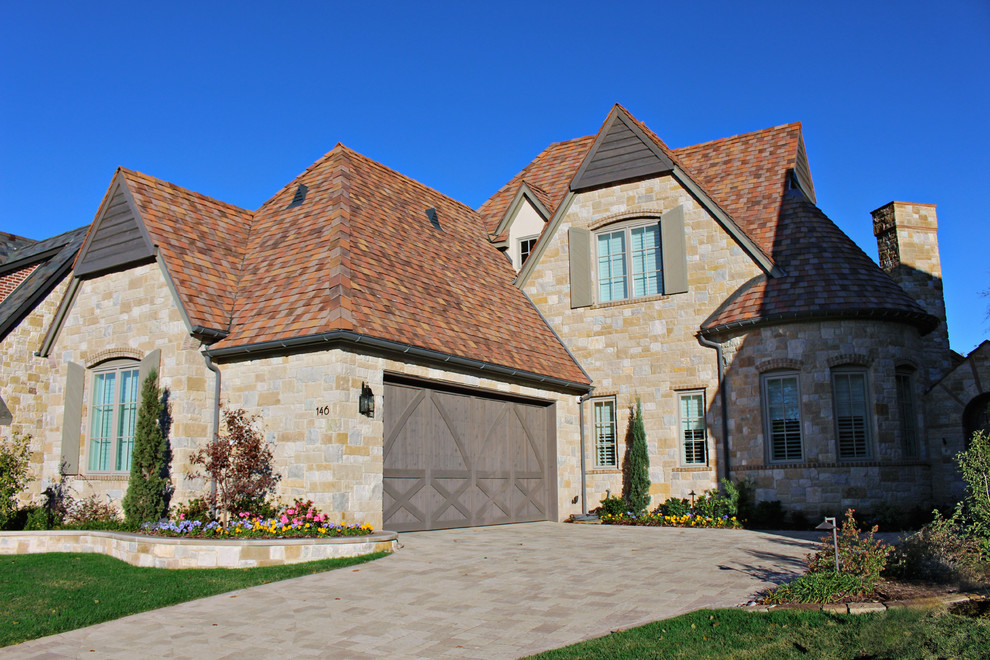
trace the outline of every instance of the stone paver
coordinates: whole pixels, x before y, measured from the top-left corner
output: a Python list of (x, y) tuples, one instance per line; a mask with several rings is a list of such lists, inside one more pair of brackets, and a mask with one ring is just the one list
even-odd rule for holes
[(332, 657), (337, 658), (515, 658), (700, 608), (732, 606), (746, 601), (768, 585), (794, 577), (802, 571), (802, 560), (813, 544), (790, 535), (746, 531), (649, 528), (534, 523), (399, 535), (404, 547), (392, 556), (373, 563), (219, 595), (1, 649), (3, 658), (97, 657), (102, 658), (165, 657), (178, 658)]

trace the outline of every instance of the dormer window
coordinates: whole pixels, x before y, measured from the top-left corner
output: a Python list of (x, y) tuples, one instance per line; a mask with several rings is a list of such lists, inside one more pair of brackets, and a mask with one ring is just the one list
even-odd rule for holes
[(521, 268), (527, 260), (535, 247), (538, 237), (535, 236), (519, 239), (519, 267)]

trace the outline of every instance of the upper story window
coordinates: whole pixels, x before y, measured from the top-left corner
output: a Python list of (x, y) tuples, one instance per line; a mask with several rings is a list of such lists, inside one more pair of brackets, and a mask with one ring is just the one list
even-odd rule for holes
[(844, 369), (832, 372), (832, 383), (839, 459), (859, 459), (868, 458), (870, 454), (869, 446), (870, 442), (867, 387), (867, 379), (865, 369)]
[(519, 240), (519, 267), (521, 268), (525, 263), (534, 249), (538, 239), (538, 237), (534, 236), (533, 237), (523, 238)]
[(801, 461), (803, 454), (802, 450), (799, 375), (795, 372), (774, 372), (763, 376), (762, 380), (763, 408), (766, 436), (768, 440), (768, 454), (770, 462)]
[(616, 417), (616, 405), (614, 399), (595, 400), (593, 407), (594, 413), (594, 431), (596, 462), (596, 467), (613, 468), (618, 467), (616, 437), (617, 428)]
[(915, 407), (914, 401), (913, 370), (906, 367), (899, 367), (895, 373), (897, 402), (900, 425), (902, 450), (906, 457), (917, 457), (919, 453)]
[(705, 395), (703, 391), (684, 392), (679, 395), (679, 412), (682, 443), (682, 463), (690, 466), (707, 465), (708, 460), (705, 418)]
[(139, 388), (139, 364), (136, 360), (120, 359), (106, 362), (94, 368), (92, 372), (92, 396), (89, 414), (89, 470), (95, 472), (129, 472), (134, 438)]
[(648, 225), (636, 226), (601, 232), (596, 235), (598, 285), (599, 303), (658, 294), (663, 292), (663, 283), (660, 226), (654, 223)]

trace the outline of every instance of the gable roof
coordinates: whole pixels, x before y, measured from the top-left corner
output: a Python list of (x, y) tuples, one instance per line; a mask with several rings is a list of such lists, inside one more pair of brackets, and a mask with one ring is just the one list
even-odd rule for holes
[(0, 232), (0, 266), (12, 258), (16, 258), (16, 251), (37, 242), (33, 239), (28, 238), (4, 232)]
[(4, 339), (62, 280), (70, 271), (74, 259), (86, 235), (87, 227), (80, 228), (40, 241), (21, 243), (22, 247), (14, 251), (9, 251), (4, 259), (0, 260), (0, 273), (9, 272), (34, 265), (34, 270), (5, 298), (0, 303), (0, 340)]
[[(764, 322), (786, 318), (835, 315), (858, 316), (868, 309), (874, 316), (895, 317), (915, 324), (924, 332), (930, 329), (935, 318), (927, 316), (918, 305), (814, 205), (815, 195), (799, 122), (672, 150), (642, 123), (632, 117), (633, 122), (668, 156), (689, 187), (693, 184), (710, 197), (762, 254), (779, 267), (739, 292), (702, 326), (706, 334), (714, 333), (730, 324)], [(550, 145), (478, 209), (489, 222), (506, 209), (522, 179), (540, 181), (556, 212), (567, 195), (569, 182), (574, 179), (595, 138), (588, 136)], [(805, 241), (811, 234), (833, 248), (828, 255)], [(791, 293), (817, 291), (817, 295), (807, 299)], [(788, 193), (792, 188), (803, 203), (799, 205)], [(810, 250), (804, 253), (794, 245), (803, 245)]]

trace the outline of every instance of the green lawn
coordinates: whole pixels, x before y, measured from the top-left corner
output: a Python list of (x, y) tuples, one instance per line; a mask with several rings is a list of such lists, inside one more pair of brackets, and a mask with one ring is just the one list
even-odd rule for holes
[(389, 553), (378, 553), (352, 558), (330, 559), (299, 564), (242, 569), (189, 569), (175, 570), (137, 567), (101, 554), (50, 553), (29, 555), (0, 556), (0, 646), (5, 646), (118, 618), (132, 614), (238, 589), (358, 564), (383, 557)]
[(745, 659), (810, 658), (897, 658), (990, 658), (990, 620), (950, 615), (943, 610), (921, 611), (895, 609), (885, 613), (862, 615), (833, 615), (815, 611), (784, 610), (767, 613), (754, 613), (738, 610), (703, 610), (533, 656), (542, 660), (585, 658), (718, 658)]

